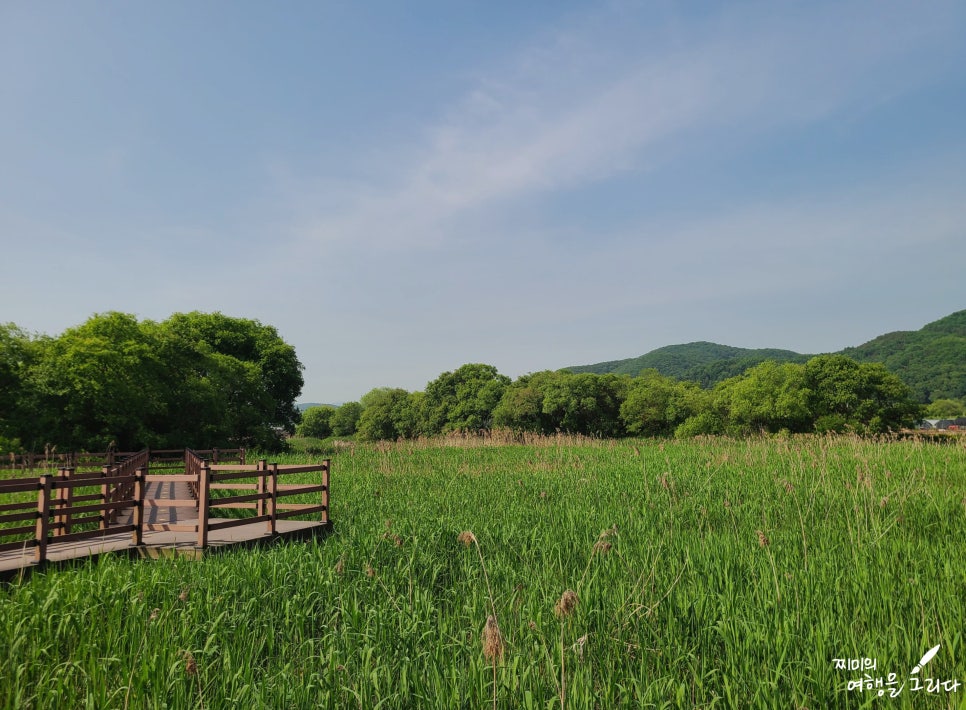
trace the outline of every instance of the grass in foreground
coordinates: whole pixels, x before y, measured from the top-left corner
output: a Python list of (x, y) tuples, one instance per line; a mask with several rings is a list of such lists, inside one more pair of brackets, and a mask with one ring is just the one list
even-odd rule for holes
[[(895, 671), (902, 682), (927, 649), (942, 644), (923, 676), (966, 680), (966, 570), (963, 447), (811, 438), (801, 440), (622, 442), (554, 439), (523, 445), (420, 443), (347, 448), (333, 454), (333, 534), (317, 543), (280, 545), (261, 551), (238, 551), (200, 561), (133, 562), (109, 557), (79, 569), (39, 574), (0, 592), (0, 704), (4, 707), (439, 707), (572, 708), (651, 707), (957, 707), (966, 692), (904, 692), (895, 699), (847, 690), (847, 682), (863, 674), (835, 669), (833, 658), (876, 658), (879, 677)], [(294, 455), (278, 462), (301, 463), (307, 455)]]

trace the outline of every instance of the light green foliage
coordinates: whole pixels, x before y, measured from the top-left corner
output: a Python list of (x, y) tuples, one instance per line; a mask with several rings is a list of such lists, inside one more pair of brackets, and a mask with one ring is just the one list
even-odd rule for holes
[(160, 442), (151, 425), (164, 417), (166, 405), (164, 384), (171, 375), (160, 355), (152, 332), (143, 330), (134, 316), (113, 312), (98, 315), (46, 342), (29, 373), (28, 397), (36, 418), (22, 434), (23, 442), (35, 451), (49, 441), (68, 449), (105, 450), (111, 443), (124, 449), (138, 444), (157, 447)]
[(324, 405), (323, 406), (311, 407), (302, 412), (302, 417), (301, 421), (296, 428), (296, 435), (300, 437), (308, 437), (322, 439), (332, 435), (331, 418), (336, 409), (335, 407)]
[(961, 400), (947, 399), (940, 399), (930, 404), (925, 410), (925, 414), (930, 418), (954, 418), (966, 415), (966, 402)]
[[(233, 551), (196, 562), (173, 559), (146, 561), (106, 557), (67, 570), (48, 569), (0, 592), (0, 707), (135, 708), (478, 708), (491, 706), (493, 669), (482, 650), (481, 633), (494, 610), (507, 649), (496, 669), (496, 696), (500, 708), (558, 708), (563, 651), (567, 708), (906, 708), (959, 706), (962, 693), (904, 692), (896, 699), (845, 690), (859, 673), (835, 670), (833, 658), (876, 658), (876, 677), (896, 673), (902, 683), (927, 649), (942, 644), (927, 670), (930, 678), (964, 680), (963, 631), (966, 626), (966, 522), (961, 499), (966, 480), (962, 447), (818, 437), (703, 441), (591, 441), (552, 437), (535, 446), (362, 445), (333, 454), (333, 534), (317, 541)], [(564, 626), (553, 609), (564, 590), (575, 590), (579, 602)], [(472, 530), (480, 548), (457, 542), (464, 530)], [(309, 462), (289, 456), (280, 463)]]
[(717, 412), (712, 409), (707, 409), (689, 417), (676, 428), (674, 433), (676, 438), (686, 438), (704, 435), (715, 435), (724, 434), (726, 429), (724, 418)]

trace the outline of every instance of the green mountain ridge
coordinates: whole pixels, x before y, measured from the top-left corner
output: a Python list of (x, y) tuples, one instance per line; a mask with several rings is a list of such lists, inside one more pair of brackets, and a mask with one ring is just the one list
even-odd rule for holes
[[(918, 331), (899, 331), (883, 334), (862, 345), (847, 348), (832, 354), (841, 354), (860, 362), (879, 362), (900, 377), (912, 390), (916, 399), (922, 402), (966, 397), (966, 310), (961, 310), (926, 325)], [(662, 347), (638, 357), (563, 368), (569, 372), (603, 374), (609, 373), (637, 375), (643, 370), (652, 368), (667, 376), (697, 382), (704, 387), (710, 387), (723, 380), (737, 375), (766, 360), (782, 362), (804, 362), (814, 356), (781, 349), (750, 349), (700, 341)]]

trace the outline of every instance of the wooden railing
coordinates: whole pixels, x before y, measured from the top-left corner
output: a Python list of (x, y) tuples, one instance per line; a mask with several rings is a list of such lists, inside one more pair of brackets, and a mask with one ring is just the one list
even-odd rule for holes
[[(126, 452), (109, 450), (105, 452), (67, 452), (59, 453), (50, 451), (43, 453), (6, 454), (0, 457), (0, 470), (11, 470), (29, 472), (39, 470), (58, 470), (67, 468), (82, 469), (112, 468), (140, 452)], [(200, 450), (196, 452), (209, 458), (213, 464), (232, 462), (245, 463), (246, 450), (242, 448), (214, 448), (205, 450)], [(148, 449), (154, 468), (178, 468), (183, 458), (184, 449), (152, 450)]]
[[(208, 532), (245, 524), (266, 523), (266, 533), (276, 534), (277, 521), (303, 515), (320, 514), (322, 523), (329, 523), (329, 483), (330, 461), (326, 460), (317, 465), (291, 465), (283, 466), (261, 460), (256, 465), (214, 465), (203, 467), (199, 481), (199, 506), (198, 547), (205, 546)], [(320, 472), (320, 484), (280, 484), (279, 478), (287, 475)], [(238, 518), (211, 518), (211, 509), (242, 509), (254, 511), (254, 516)], [(320, 493), (320, 503), (285, 503), (280, 500), (299, 495), (309, 495)], [(210, 492), (214, 490), (255, 492), (213, 498)], [(255, 477), (255, 482), (238, 482)]]
[(111, 467), (136, 453), (132, 452), (107, 451), (91, 453), (85, 452), (66, 452), (62, 453), (48, 452), (38, 454), (32, 453), (17, 454), (11, 453), (0, 457), (0, 470), (13, 470), (25, 472), (34, 471), (39, 469), (52, 470), (58, 470), (66, 468), (83, 469), (98, 468), (104, 466)]
[[(61, 468), (54, 474), (0, 481), (0, 552), (33, 547), (36, 562), (46, 561), (49, 546), (130, 532), (132, 545), (142, 545), (144, 532), (163, 531), (195, 533), (198, 547), (207, 547), (210, 532), (247, 524), (264, 523), (268, 534), (276, 534), (278, 521), (303, 515), (319, 514), (322, 524), (329, 524), (330, 460), (314, 465), (281, 466), (262, 460), (252, 466), (244, 463), (244, 450), (181, 451), (183, 474), (152, 473), (157, 454), (164, 471), (164, 457), (175, 452), (151, 452), (145, 450), (127, 456), (124, 461), (112, 467), (103, 466), (100, 472), (77, 472), (72, 468)], [(186, 499), (151, 498), (146, 495), (147, 485), (154, 482), (186, 482), (194, 497)], [(192, 508), (184, 523), (147, 523), (145, 507)], [(281, 484), (278, 479), (287, 475), (320, 472), (320, 483), (302, 484)], [(254, 515), (232, 518), (212, 516), (212, 510), (250, 510)], [(292, 496), (319, 494), (318, 502), (308, 503), (283, 502)], [(237, 463), (209, 464), (201, 453), (217, 454), (222, 461), (229, 457), (238, 459)], [(131, 523), (118, 524), (118, 513), (131, 508)], [(11, 497), (24, 499), (8, 503), (1, 502)]]
[[(304, 515), (320, 514), (321, 523), (329, 523), (330, 460), (326, 460), (319, 465), (283, 466), (263, 460), (254, 465), (236, 464), (211, 465), (189, 449), (185, 454), (185, 473), (181, 475), (148, 475), (145, 482), (186, 482), (192, 490), (193, 499), (145, 501), (145, 505), (161, 505), (172, 508), (194, 508), (197, 512), (197, 523), (143, 523), (144, 531), (190, 532), (197, 534), (197, 547), (207, 547), (209, 532), (245, 525), (265, 523), (267, 533), (273, 535), (277, 532), (277, 521)], [(279, 477), (293, 474), (320, 472), (320, 484), (279, 484)], [(308, 495), (320, 493), (319, 503), (284, 503), (281, 499), (299, 495)], [(211, 515), (213, 510), (247, 510), (255, 514), (242, 517), (219, 517)], [(212, 495), (212, 491), (232, 491), (234, 495)]]
[[(135, 534), (134, 543), (138, 544), (140, 540), (135, 524), (120, 525), (112, 524), (118, 510), (136, 507), (138, 494), (143, 496), (143, 488), (136, 485), (143, 477), (144, 468), (115, 475), (107, 470), (97, 473), (75, 473), (74, 468), (59, 469), (57, 474), (46, 474), (36, 478), (0, 481), (0, 494), (35, 494), (35, 501), (0, 504), (0, 526), (24, 521), (29, 524), (15, 527), (0, 527), (0, 539), (13, 537), (22, 539), (0, 543), (0, 551), (34, 547), (36, 561), (41, 562), (47, 558), (47, 549), (50, 544), (76, 542), (112, 534), (130, 532)], [(132, 485), (132, 495), (126, 497), (117, 493), (118, 488)], [(76, 494), (76, 489), (99, 488), (99, 493)], [(97, 528), (78, 531), (74, 529), (96, 523)]]
[[(146, 449), (127, 458), (121, 463), (113, 467), (104, 467), (102, 471), (105, 481), (102, 485), (102, 498), (109, 503), (114, 503), (133, 500), (135, 482), (134, 475), (139, 471), (147, 472), (151, 458), (150, 451)], [(116, 522), (118, 508), (112, 508), (109, 510), (105, 509), (100, 526), (103, 531)]]

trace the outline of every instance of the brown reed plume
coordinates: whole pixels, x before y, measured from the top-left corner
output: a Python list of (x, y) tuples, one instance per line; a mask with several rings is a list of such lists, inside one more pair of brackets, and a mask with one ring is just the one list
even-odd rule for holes
[(559, 618), (564, 619), (571, 616), (579, 600), (577, 594), (571, 590), (566, 590), (556, 604), (554, 609), (555, 613)]
[(185, 672), (188, 676), (196, 679), (198, 687), (199, 703), (199, 707), (204, 710), (204, 700), (202, 683), (196, 659), (191, 651), (186, 650), (181, 652), (185, 662)]
[(482, 635), (483, 654), (486, 659), (495, 662), (502, 661), (505, 649), (503, 637), (496, 619), (492, 614), (487, 619)]
[(763, 531), (759, 529), (760, 530), (756, 530), (756, 535), (757, 535), (760, 547), (767, 547), (770, 541)]
[(497, 664), (502, 661), (505, 648), (503, 637), (495, 616), (490, 614), (487, 619), (482, 635), (482, 645), (484, 658), (490, 661), (492, 669), (492, 702), (494, 710), (497, 708)]
[(566, 695), (565, 654), (565, 628), (567, 621), (572, 615), (578, 603), (577, 593), (572, 590), (566, 590), (562, 595), (555, 605), (554, 611), (556, 615), (560, 620), (560, 694), (561, 710), (565, 709)]

